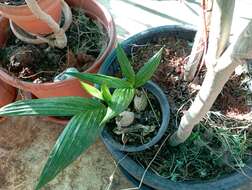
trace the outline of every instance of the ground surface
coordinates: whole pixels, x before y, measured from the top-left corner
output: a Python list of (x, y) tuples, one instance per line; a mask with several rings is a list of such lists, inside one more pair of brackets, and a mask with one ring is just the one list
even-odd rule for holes
[[(63, 128), (63, 126), (43, 121), (38, 118), (25, 117), (21, 118), (13, 118), (6, 121), (0, 125), (0, 190), (32, 190), (51, 149), (56, 139)], [(105, 190), (109, 183), (109, 178), (115, 168), (114, 161), (103, 145), (99, 139), (96, 144), (92, 146), (89, 150), (62, 173), (45, 188), (47, 190)], [(110, 189), (115, 190), (131, 187), (127, 180), (121, 176), (120, 172), (117, 171), (114, 177), (114, 182)]]
[[(23, 117), (25, 118), (12, 118), (0, 124), (0, 190), (32, 190), (43, 166), (45, 163), (50, 150), (63, 127), (62, 126), (43, 121), (38, 118)], [(115, 19), (119, 39), (123, 39), (133, 34), (141, 31), (152, 26), (156, 26), (168, 24), (178, 24), (195, 26), (199, 21), (198, 17), (199, 13), (199, 6), (198, 1), (188, 0), (186, 4), (182, 5), (177, 1), (172, 0), (98, 0), (102, 3), (111, 11)], [(98, 140), (96, 144), (91, 147), (87, 153), (82, 155), (75, 163), (61, 174), (44, 189), (48, 190), (105, 190), (109, 183), (109, 178), (115, 167), (114, 161), (101, 142)], [(251, 0), (240, 0), (235, 13), (240, 15), (236, 22), (240, 26), (234, 25), (233, 28), (234, 33), (241, 28), (240, 25), (244, 25), (251, 17), (252, 4)], [(123, 177), (123, 175), (117, 170), (112, 187), (109, 190), (119, 190), (126, 189), (133, 186)], [(252, 189), (252, 184), (248, 184), (241, 190), (248, 190)]]

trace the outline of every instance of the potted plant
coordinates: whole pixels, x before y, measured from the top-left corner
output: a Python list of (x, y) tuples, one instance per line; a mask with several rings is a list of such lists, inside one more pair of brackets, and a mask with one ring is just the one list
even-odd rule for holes
[[(235, 189), (242, 186), (251, 179), (252, 174), (251, 167), (251, 110), (246, 101), (246, 95), (251, 94), (245, 81), (251, 81), (250, 77), (251, 73), (245, 74), (232, 74), (236, 66), (251, 58), (249, 54), (251, 36), (246, 35), (251, 32), (251, 21), (239, 36), (234, 41), (233, 45), (228, 44), (232, 18), (231, 13), (235, 2), (214, 1), (213, 11), (223, 11), (216, 14), (212, 13), (212, 22), (209, 39), (206, 25), (202, 26), (203, 30), (199, 30), (195, 38), (195, 31), (189, 28), (173, 26), (156, 27), (140, 33), (126, 40), (123, 44), (128, 56), (132, 58), (135, 69), (145, 61), (144, 56), (150, 56), (159, 46), (164, 46), (164, 55), (160, 65), (152, 79), (159, 84), (169, 99), (171, 111), (171, 118), (166, 136), (161, 142), (150, 150), (127, 154), (114, 148), (108, 143), (104, 141), (110, 151), (128, 177), (138, 186), (132, 189), (153, 189), (164, 190), (169, 189), (173, 190), (194, 189)], [(106, 65), (113, 65), (116, 61), (112, 55), (106, 61)], [(187, 82), (184, 78), (184, 74), (188, 74), (188, 70), (191, 78)], [(101, 67), (102, 72), (110, 72), (108, 67)], [(209, 55), (205, 67), (202, 60)], [(188, 60), (194, 66), (186, 65)], [(232, 73), (231, 79), (227, 82), (228, 78)], [(235, 73), (242, 73), (238, 69)], [(204, 8), (204, 14), (208, 13)], [(204, 24), (209, 23), (205, 19)], [(207, 42), (210, 42), (207, 50)], [(228, 14), (223, 10), (228, 10)], [(196, 43), (192, 43), (195, 39)], [(205, 54), (208, 50), (209, 54)]]
[[(162, 137), (165, 132), (166, 132), (169, 120), (169, 115), (170, 115), (168, 107), (169, 107), (166, 97), (160, 88), (154, 84), (149, 82), (143, 87), (147, 90), (152, 93), (155, 97), (148, 97), (145, 91), (140, 91), (136, 92), (137, 95), (135, 96), (132, 104), (127, 111), (122, 113), (114, 120), (108, 123), (104, 129), (102, 133), (102, 139), (108, 144), (114, 148), (121, 151), (130, 152), (135, 152), (142, 151), (149, 148), (157, 143)], [(100, 73), (105, 75), (116, 76), (120, 75), (120, 62), (126, 62), (131, 66), (131, 61), (129, 60), (120, 44), (110, 56), (109, 61), (106, 61), (102, 66)], [(156, 103), (154, 103), (153, 98), (158, 100), (161, 104), (160, 103), (161, 110), (161, 114), (158, 110)], [(148, 77), (148, 73), (142, 73), (143, 77)], [(147, 105), (150, 104), (148, 109)], [(152, 62), (152, 59), (148, 60)], [(151, 69), (154, 70), (156, 67)], [(131, 72), (134, 73), (133, 69)]]
[[(151, 89), (155, 89), (158, 87), (152, 83), (147, 82), (150, 78), (160, 62), (162, 51), (162, 49), (157, 52), (136, 75), (121, 49), (119, 45), (119, 57), (124, 58), (119, 60), (122, 74), (124, 78), (122, 79), (116, 77), (105, 75), (74, 72), (67, 72), (66, 74), (77, 77), (81, 80), (92, 82), (100, 85), (100, 90), (86, 83), (80, 82), (84, 89), (88, 91), (94, 98), (72, 97), (61, 97), (42, 99), (35, 99), (18, 101), (3, 107), (0, 110), (0, 116), (18, 116), (31, 115), (54, 116), (73, 116), (59, 137), (40, 176), (36, 189), (39, 189), (54, 178), (57, 174), (79, 157), (96, 139), (101, 132), (104, 126), (115, 117), (129, 108), (135, 96), (136, 89), (146, 88), (147, 94), (152, 94), (157, 97), (156, 91)], [(168, 111), (169, 107), (163, 108), (161, 109), (161, 104), (168, 106), (168, 102), (164, 98), (163, 102), (159, 102), (159, 111)], [(168, 120), (169, 116), (162, 115)]]
[[(35, 16), (27, 5), (25, 0), (21, 1), (9, 0), (1, 0), (0, 3), (0, 14), (5, 17), (10, 19), (16, 24), (26, 31), (35, 34), (48, 34), (53, 32), (53, 31), (48, 25), (48, 24), (43, 21)], [(57, 22), (59, 22), (61, 18), (61, 1), (59, 0), (39, 0), (38, 3), (39, 7), (45, 12), (49, 15)]]
[[(71, 15), (67, 6), (68, 5), (73, 9), (78, 7), (77, 16), (73, 14), (73, 19), (81, 17), (81, 24), (72, 23), (70, 27), (75, 27), (74, 31), (85, 32), (77, 29), (79, 28), (76, 27), (85, 25), (83, 19), (86, 18), (85, 22), (91, 22), (92, 26), (104, 34), (102, 34), (96, 38), (107, 43), (98, 45), (101, 49), (97, 49), (100, 53), (96, 54), (97, 58), (84, 54), (73, 55), (75, 50), (72, 50), (68, 48), (63, 48), (62, 50), (45, 45), (32, 45), (30, 46), (24, 43), (19, 43), (21, 47), (26, 47), (26, 49), (21, 52), (33, 52), (23, 57), (26, 57), (25, 63), (31, 63), (38, 70), (30, 72), (30, 67), (23, 67), (24, 70), (28, 68), (28, 75), (21, 79), (19, 75), (23, 75), (22, 70), (16, 74), (10, 73), (10, 69), (8, 67), (10, 60), (6, 63), (5, 69), (3, 69), (3, 64), (0, 73), (0, 78), (5, 82), (15, 87), (32, 93), (35, 97), (40, 98), (59, 96), (88, 96), (86, 92), (82, 89), (80, 87), (78, 80), (73, 78), (64, 80), (63, 79), (57, 80), (52, 79), (57, 75), (61, 73), (62, 66), (66, 69), (75, 65), (80, 62), (76, 62), (77, 58), (82, 61), (85, 60), (86, 65), (83, 72), (94, 73), (98, 71), (99, 67), (114, 45), (115, 43), (115, 28), (113, 20), (108, 11), (96, 1), (93, 0), (87, 1), (68, 0), (62, 8), (68, 10), (67, 12)], [(12, 1), (4, 1), (0, 3), (2, 5), (0, 10), (3, 12), (10, 9), (11, 13), (16, 14), (20, 13), (15, 8), (27, 9), (27, 5), (3, 5), (3, 2), (14, 2)], [(53, 7), (61, 7), (62, 1), (37, 1), (40, 6), (40, 3), (45, 3), (48, 9), (52, 10), (53, 14), (57, 14)], [(22, 30), (19, 30), (19, 26), (26, 31), (26, 28), (21, 26), (18, 21), (16, 21), (11, 22), (11, 27), (19, 36), (20, 32), (24, 38)], [(82, 32), (77, 35), (72, 33), (72, 38), (68, 39), (68, 43), (74, 43), (77, 45), (76, 39), (72, 39), (78, 35), (80, 38), (84, 37)], [(0, 39), (8, 39), (9, 34), (0, 32)], [(35, 40), (32, 37), (32, 42), (37, 43), (38, 40), (45, 37), (41, 36)], [(51, 74), (51, 80), (45, 80), (42, 78)], [(53, 69), (48, 69), (46, 65), (53, 65), (54, 63)], [(38, 58), (40, 54), (48, 58)], [(43, 49), (42, 53), (37, 50), (41, 48)], [(68, 26), (63, 25), (64, 31)], [(33, 19), (33, 23), (40, 23)], [(9, 15), (3, 13), (3, 15), (8, 17)], [(43, 60), (47, 60), (51, 63), (47, 63)], [(37, 76), (38, 81), (33, 76), (33, 75)], [(7, 46), (8, 44), (11, 39), (7, 40)], [(53, 70), (55, 70), (54, 74), (50, 73)], [(51, 53), (49, 52), (56, 52), (55, 55)], [(65, 32), (70, 32), (71, 28)], [(41, 29), (41, 34), (45, 33)], [(17, 44), (15, 41), (11, 44)], [(39, 27), (31, 27), (34, 29)], [(18, 61), (14, 62), (14, 66)], [(57, 20), (57, 15), (54, 20)], [(12, 61), (16, 59), (15, 56)], [(51, 15), (53, 19), (55, 17)], [(9, 58), (13, 55), (11, 54)], [(37, 75), (42, 73), (42, 75)]]

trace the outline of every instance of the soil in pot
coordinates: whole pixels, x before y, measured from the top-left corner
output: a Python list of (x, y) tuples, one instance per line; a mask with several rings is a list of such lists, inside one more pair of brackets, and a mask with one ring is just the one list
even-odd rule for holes
[[(106, 124), (106, 128), (110, 134), (114, 139), (116, 141), (123, 145), (132, 146), (138, 146), (146, 144), (152, 140), (157, 134), (161, 125), (162, 117), (160, 105), (157, 99), (150, 92), (143, 88), (136, 90), (135, 100), (132, 101), (127, 110)], [(133, 103), (137, 101), (139, 103)], [(139, 99), (142, 97), (140, 101)]]
[(10, 36), (5, 48), (0, 49), (0, 56), (3, 60), (0, 65), (4, 69), (11, 75), (13, 75), (22, 80), (36, 83), (53, 82), (56, 76), (63, 72), (68, 68), (73, 67), (82, 72), (88, 69), (105, 49), (108, 43), (108, 36), (103, 26), (100, 23), (87, 16), (82, 9), (75, 8), (72, 9), (73, 17), (73, 21), (70, 27), (67, 31), (66, 34), (68, 38), (68, 45), (65, 49), (52, 48), (45, 44), (39, 45), (35, 45), (27, 44), (19, 40), (12, 34)]
[[(159, 152), (157, 153), (162, 141), (151, 149), (136, 153), (130, 153), (129, 156), (145, 167), (147, 167), (156, 154), (158, 154), (150, 166), (150, 170), (159, 175), (174, 181), (205, 180), (216, 179), (220, 177), (236, 171), (243, 173), (242, 169), (246, 164), (252, 152), (252, 122), (244, 117), (249, 115), (250, 109), (246, 103), (247, 87), (244, 82), (248, 76), (244, 75), (233, 75), (226, 85), (209, 113), (195, 128), (189, 139), (181, 145), (173, 148), (169, 146), (167, 141)], [(132, 49), (132, 61), (136, 70), (142, 66), (146, 61), (150, 57), (160, 49), (160, 47), (165, 46), (162, 61), (152, 80), (159, 84), (166, 94), (170, 104), (171, 110), (171, 116), (168, 129), (166, 136), (172, 134), (179, 123), (180, 119), (183, 114), (189, 107), (195, 96), (204, 77), (204, 69), (199, 73), (196, 79), (191, 84), (183, 80), (183, 69), (184, 61), (189, 55), (192, 44), (191, 42), (173, 37), (168, 38), (158, 38), (147, 44), (139, 46), (134, 45)]]

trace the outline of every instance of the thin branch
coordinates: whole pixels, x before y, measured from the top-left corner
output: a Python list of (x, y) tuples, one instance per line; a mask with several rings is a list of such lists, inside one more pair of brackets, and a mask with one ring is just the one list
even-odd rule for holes
[(210, 22), (212, 7), (213, 0), (202, 0), (201, 7), (202, 8), (201, 17), (202, 19), (201, 24), (197, 32), (195, 37), (194, 42), (191, 53), (189, 57), (189, 59), (185, 67), (184, 79), (188, 81), (192, 81), (194, 78), (197, 72), (199, 65), (202, 65), (199, 67), (202, 67), (204, 59), (204, 54), (206, 53), (208, 41), (208, 28), (210, 24)]

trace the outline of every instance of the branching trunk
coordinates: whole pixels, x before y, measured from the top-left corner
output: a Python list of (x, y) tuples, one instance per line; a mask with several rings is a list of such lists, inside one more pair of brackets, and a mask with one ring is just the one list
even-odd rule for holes
[[(213, 3), (213, 0), (208, 0), (207, 3), (205, 13), (201, 14), (202, 20), (201, 25), (195, 37), (193, 48), (188, 61), (185, 67), (184, 79), (188, 81), (192, 81), (202, 60), (204, 57), (205, 50), (208, 49), (207, 61), (208, 60), (218, 59), (228, 45), (231, 28), (232, 21), (233, 17), (233, 13), (235, 4), (235, 0), (224, 1), (222, 0), (215, 0)], [(211, 28), (210, 33), (208, 38), (208, 31), (206, 31), (211, 22)], [(209, 44), (207, 44), (208, 39), (209, 39)], [(214, 11), (207, 11), (206, 10), (212, 10)]]
[(231, 56), (229, 52), (224, 53), (228, 55), (224, 55), (219, 61), (218, 65), (214, 68), (207, 70), (206, 76), (200, 90), (195, 99), (189, 110), (185, 113), (180, 122), (179, 129), (174, 133), (170, 139), (170, 145), (175, 146), (179, 145), (179, 144), (184, 142), (190, 135), (192, 131), (194, 126), (200, 122), (200, 121), (210, 109), (218, 95), (221, 91), (224, 85), (227, 81), (237, 66), (243, 62), (238, 59), (231, 60)]
[[(181, 121), (178, 130), (171, 136), (170, 141), (170, 145), (174, 146), (178, 145), (186, 140), (190, 135), (192, 131), (194, 126), (201, 120), (210, 109), (218, 95), (221, 91), (224, 85), (227, 81), (238, 65), (245, 63), (247, 59), (252, 59), (252, 22), (251, 20), (247, 26), (236, 40), (225, 50), (225, 46), (219, 44), (224, 44), (228, 42), (228, 40), (221, 40), (217, 38), (213, 38), (213, 44), (219, 45), (213, 49), (218, 51), (212, 51), (209, 55), (216, 56), (212, 59), (208, 59), (212, 61), (208, 63), (206, 76), (204, 80), (200, 90), (191, 106), (181, 119)], [(222, 54), (220, 58), (216, 58), (220, 52)], [(223, 32), (223, 34), (227, 35), (227, 32)], [(222, 51), (220, 47), (224, 48)], [(214, 35), (219, 34), (218, 32)], [(221, 31), (220, 29), (216, 31)], [(222, 52), (224, 49), (224, 54)], [(221, 25), (222, 27), (225, 25)]]
[(234, 9), (235, 5), (235, 0), (230, 0), (226, 1), (220, 0), (215, 0), (214, 4), (213, 5), (213, 10), (212, 14), (210, 31), (209, 36), (209, 42), (207, 56), (207, 61), (210, 65), (212, 61), (214, 59), (218, 59), (224, 51), (228, 45), (230, 35)]

